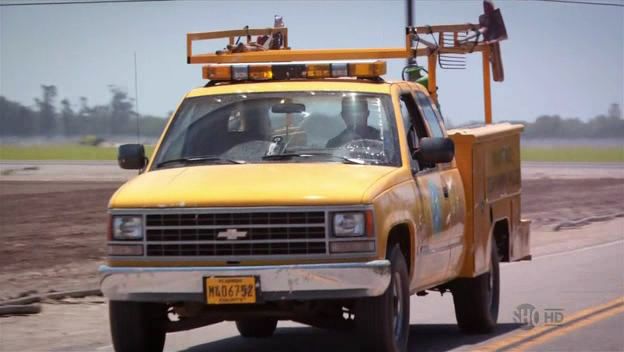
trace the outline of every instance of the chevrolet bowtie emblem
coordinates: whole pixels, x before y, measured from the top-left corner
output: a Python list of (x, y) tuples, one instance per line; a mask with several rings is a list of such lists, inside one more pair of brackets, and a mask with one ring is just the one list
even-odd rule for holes
[(236, 229), (227, 229), (226, 231), (222, 231), (217, 233), (217, 238), (224, 238), (228, 240), (235, 240), (241, 238), (243, 238), (247, 236), (247, 232), (245, 231), (239, 231)]

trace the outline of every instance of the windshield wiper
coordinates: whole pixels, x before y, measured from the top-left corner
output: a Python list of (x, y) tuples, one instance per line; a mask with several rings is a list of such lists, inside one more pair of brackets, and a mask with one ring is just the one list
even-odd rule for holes
[(294, 158), (299, 157), (303, 158), (308, 157), (312, 157), (313, 155), (312, 154), (304, 153), (286, 153), (282, 154), (276, 154), (266, 155), (262, 157), (262, 160), (285, 160)]
[(191, 164), (197, 164), (213, 162), (223, 162), (233, 164), (244, 164), (244, 161), (233, 160), (220, 157), (218, 156), (211, 155), (207, 156), (203, 156), (173, 159), (164, 161), (156, 165), (157, 169), (167, 165), (179, 163), (184, 165)]
[(366, 163), (360, 159), (350, 158), (342, 156), (338, 156), (330, 153), (283, 153), (285, 154), (280, 154), (266, 155), (261, 158), (264, 160), (286, 160), (294, 158), (301, 158), (320, 157), (326, 157), (340, 160), (344, 163), (353, 164), (357, 164), (361, 165)]

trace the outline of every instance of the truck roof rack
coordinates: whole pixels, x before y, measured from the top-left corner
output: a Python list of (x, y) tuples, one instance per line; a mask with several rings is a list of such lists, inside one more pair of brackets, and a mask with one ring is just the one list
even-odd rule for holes
[[(202, 69), (204, 78), (221, 81), (254, 79), (265, 80), (269, 79), (358, 77), (359, 78), (375, 78), (386, 74), (385, 62), (379, 61), (357, 66), (359, 70), (355, 71), (355, 63), (340, 63), (348, 66), (339, 76), (334, 74), (334, 67), (344, 60), (399, 59), (414, 59), (418, 57), (428, 57), (428, 77), (427, 88), (432, 98), (437, 102), (436, 68), (439, 61), (441, 68), (463, 68), (464, 64), (461, 59), (442, 55), (482, 53), (485, 124), (492, 122), (490, 79), (500, 82), (505, 79), (499, 42), (508, 38), (500, 10), (494, 8), (490, 0), (484, 0), (484, 14), (479, 17), (479, 24), (460, 24), (429, 26), (406, 27), (405, 46), (392, 48), (330, 49), (292, 49), (289, 45), (287, 27), (252, 29), (247, 27), (237, 30), (195, 33), (187, 33), (187, 64), (208, 64)], [(193, 49), (193, 44), (199, 41), (228, 39), (226, 49), (210, 53), (196, 53)], [(280, 76), (273, 76), (272, 66), (266, 64), (291, 63), (291, 65), (280, 65)], [(319, 61), (328, 61), (333, 63), (325, 64), (313, 64)], [(298, 62), (309, 62), (305, 65), (294, 65)], [(312, 69), (319, 74), (308, 75)], [(245, 42), (240, 41), (245, 36)]]
[[(428, 56), (432, 54), (462, 54), (483, 51), (490, 43), (479, 38), (479, 25), (473, 24), (460, 24), (458, 25), (450, 25), (406, 27), (406, 46), (393, 48), (297, 49), (293, 49), (288, 46), (288, 31), (287, 27), (275, 28), (253, 29), (248, 28), (237, 30), (194, 33), (187, 33), (187, 64), (223, 64), (316, 61), (347, 60), (378, 59), (399, 59), (414, 58), (418, 56)], [(194, 53), (193, 44), (199, 41), (222, 39), (228, 39), (228, 46), (235, 46), (236, 38), (247, 37), (246, 43), (251, 50), (237, 52), (229, 50), (219, 51), (212, 53)], [(252, 40), (253, 36), (274, 35), (278, 33), (282, 34), (284, 39), (283, 44), (279, 48), (271, 49), (256, 45)], [(436, 35), (440, 36), (449, 35), (459, 38), (459, 33), (467, 33), (472, 40), (455, 41), (454, 45), (448, 46), (442, 40), (438, 43), (433, 43), (423, 38), (422, 35)]]

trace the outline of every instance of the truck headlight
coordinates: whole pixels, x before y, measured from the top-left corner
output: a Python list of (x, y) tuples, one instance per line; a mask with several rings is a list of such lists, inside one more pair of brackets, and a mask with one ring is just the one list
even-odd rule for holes
[(113, 216), (112, 227), (112, 240), (141, 240), (143, 237), (143, 231), (142, 216)]
[(333, 232), (336, 237), (347, 237), (364, 236), (366, 232), (366, 223), (365, 214), (362, 212), (346, 212), (344, 213), (335, 213), (333, 219)]

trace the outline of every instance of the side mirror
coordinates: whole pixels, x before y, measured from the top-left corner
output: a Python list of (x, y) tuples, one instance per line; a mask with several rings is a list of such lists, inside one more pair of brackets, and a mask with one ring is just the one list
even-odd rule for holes
[(141, 144), (124, 144), (119, 147), (118, 152), (118, 163), (121, 168), (126, 169), (135, 169), (142, 170), (146, 165), (146, 159), (144, 146)]
[(420, 146), (415, 152), (416, 159), (420, 162), (434, 164), (451, 162), (453, 159), (455, 154), (454, 143), (450, 138), (422, 138), (420, 141)]

